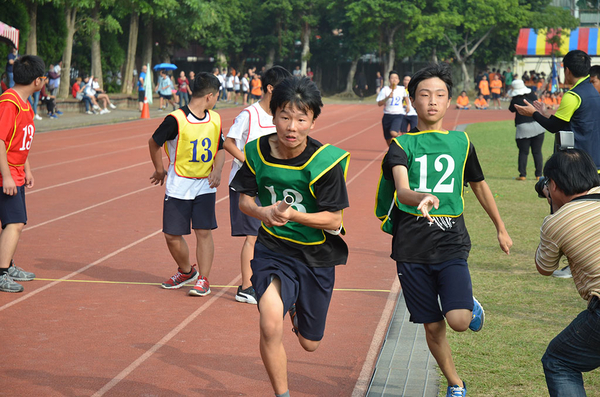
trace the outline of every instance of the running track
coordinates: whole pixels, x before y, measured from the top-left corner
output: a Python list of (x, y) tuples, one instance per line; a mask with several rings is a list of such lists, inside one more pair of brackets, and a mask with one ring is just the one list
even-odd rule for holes
[[(230, 237), (227, 184), (232, 157), (228, 156), (217, 197), (217, 218), (220, 227), (214, 231), (215, 258), (210, 278), (212, 293), (206, 297), (188, 297), (186, 288), (165, 291), (158, 286), (176, 270), (161, 233), (163, 188), (150, 185), (149, 178), (153, 171), (146, 142), (162, 119), (151, 119), (113, 125), (56, 131), (36, 135), (30, 157), (36, 187), (27, 192), (29, 222), (24, 229), (15, 258), (18, 265), (37, 274), (38, 280), (24, 283), (25, 292), (18, 294), (0, 293), (0, 322), (2, 362), (0, 369), (0, 395), (79, 396), (267, 396), (273, 394), (258, 351), (258, 312), (254, 306), (233, 301), (240, 280), (239, 257), (242, 239)], [(290, 390), (294, 396), (364, 396), (399, 290), (394, 264), (389, 256), (391, 238), (381, 232), (373, 213), (374, 195), (379, 175), (379, 165), (386, 148), (380, 128), (381, 108), (371, 105), (357, 104), (349, 105), (326, 105), (311, 135), (322, 142), (332, 143), (352, 153), (347, 180), (351, 207), (345, 211), (346, 240), (351, 250), (348, 265), (337, 267), (337, 279), (324, 340), (316, 353), (303, 352), (291, 331), (285, 334)], [(509, 111), (448, 111), (445, 128), (472, 122), (511, 119)], [(225, 134), (240, 108), (221, 111)], [(192, 239), (187, 239), (192, 251), (196, 245)]]

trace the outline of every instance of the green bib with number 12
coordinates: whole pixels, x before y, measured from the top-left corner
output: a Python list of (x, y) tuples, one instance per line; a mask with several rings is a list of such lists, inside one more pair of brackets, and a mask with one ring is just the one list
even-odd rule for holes
[[(408, 174), (410, 189), (417, 192), (432, 194), (439, 199), (439, 209), (434, 208), (429, 212), (431, 216), (444, 217), (458, 217), (463, 213), (464, 205), (463, 196), (464, 170), (470, 144), (467, 134), (461, 131), (439, 131), (432, 130), (412, 133), (408, 133), (393, 139), (391, 144), (397, 144), (404, 150), (408, 158)], [(402, 211), (417, 216), (423, 215), (416, 207), (403, 204), (398, 201), (393, 180), (387, 180), (381, 175), (378, 188), (375, 211), (377, 216), (382, 222), (382, 231), (392, 234), (391, 219), (392, 208), (393, 202)]]

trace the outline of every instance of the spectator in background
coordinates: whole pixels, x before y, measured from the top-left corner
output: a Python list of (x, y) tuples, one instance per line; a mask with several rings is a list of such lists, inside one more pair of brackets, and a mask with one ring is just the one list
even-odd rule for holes
[(137, 82), (138, 96), (139, 111), (142, 112), (144, 103), (146, 99), (145, 82), (147, 74), (147, 66), (143, 65)]
[(480, 110), (484, 110), (488, 109), (488, 103), (485, 98), (483, 94), (479, 94), (478, 98), (474, 101), (475, 108)]
[(248, 99), (250, 88), (250, 83), (248, 73), (245, 73), (241, 80), (241, 87), (243, 104), (245, 106), (249, 105), (248, 104)]
[(223, 77), (219, 72), (219, 68), (215, 68), (217, 67), (213, 68), (213, 75), (215, 75), (219, 81), (220, 82), (220, 86), (218, 96), (217, 94), (217, 99), (219, 102), (222, 98), (222, 93), (224, 89), (223, 87), (224, 85), (224, 81)]
[(85, 106), (85, 110), (86, 114), (95, 114), (90, 109), (93, 105), (90, 98), (84, 94), (85, 85), (81, 83), (83, 82), (81, 77), (77, 77), (76, 82), (73, 84), (71, 93), (74, 98), (79, 100), (83, 102)]
[(307, 69), (307, 76), (312, 82), (314, 75), (314, 74), (309, 66)]
[(234, 76), (233, 88), (234, 92), (234, 104), (238, 105), (238, 97), (240, 93), (240, 80), (239, 75), (237, 72)]
[(100, 108), (97, 103), (95, 94), (96, 94), (95, 90), (92, 88), (93, 76), (84, 76), (83, 80), (84, 84), (81, 90), (85, 97), (87, 97), (92, 104), (93, 109), (95, 114), (96, 111), (100, 112)]
[(46, 80), (46, 84), (42, 85), (41, 94), (40, 98), (42, 103), (46, 105), (49, 119), (57, 119), (58, 117), (56, 113), (56, 103), (55, 98), (57, 98), (48, 91), (50, 91), (48, 88), (49, 84)]
[(234, 85), (234, 73), (232, 69), (230, 67), (226, 76), (225, 86), (227, 91), (227, 102), (231, 102), (233, 97)]
[(458, 98), (457, 97), (456, 104), (456, 108), (459, 109), (465, 110), (469, 110), (471, 106), (469, 103), (469, 98), (467, 95), (466, 91), (463, 90)]
[(177, 81), (179, 100), (179, 107), (187, 106), (189, 102), (189, 93), (190, 95), (189, 82), (184, 71), (181, 71), (179, 77)]
[(591, 66), (589, 74), (590, 76), (590, 82), (599, 93), (600, 93), (600, 65), (593, 65), (595, 66)]
[(60, 62), (54, 66), (54, 71), (58, 77), (57, 78), (56, 83), (56, 87), (53, 93), (52, 94), (56, 96), (58, 93), (58, 91), (60, 86), (62, 67), (62, 61), (58, 61)]
[(535, 175), (537, 179), (542, 176), (543, 160), (542, 149), (545, 131), (543, 127), (531, 117), (522, 115), (517, 112), (515, 105), (524, 105), (526, 100), (532, 102), (536, 101), (536, 95), (526, 86), (522, 80), (513, 80), (511, 92), (512, 99), (508, 109), (515, 114), (515, 119), (516, 133), (515, 138), (517, 146), (519, 150), (518, 159), (518, 167), (519, 175), (515, 180), (526, 180), (526, 170), (530, 147), (534, 161), (535, 169)]
[(60, 80), (60, 74), (56, 73), (54, 66), (54, 65), (50, 64), (49, 70), (47, 74), (48, 78), (47, 85), (47, 89), (49, 89), (49, 94), (55, 96), (58, 89), (58, 83)]
[(111, 102), (107, 93), (101, 88), (99, 84), (98, 77), (94, 77), (92, 83), (92, 87), (95, 92), (95, 96), (97, 101), (102, 101), (104, 107), (100, 112), (100, 114), (110, 113), (110, 110), (108, 110), (107, 106), (110, 106), (111, 109), (116, 109), (116, 106)]
[(170, 78), (165, 70), (161, 70), (159, 79), (155, 91), (158, 92), (160, 98), (159, 105), (159, 111), (165, 110), (167, 106), (167, 102), (171, 104), (175, 111), (175, 104), (173, 100), (173, 92), (174, 87), (172, 82)]
[(357, 83), (355, 87), (358, 90), (359, 100), (362, 101), (367, 90), (368, 90), (368, 86), (367, 82), (366, 77), (363, 71), (361, 71), (358, 75), (357, 79)]
[(293, 72), (293, 76), (300, 77), (301, 77), (301, 71), (300, 66), (296, 66)]
[(489, 101), (490, 97), (489, 81), (486, 75), (483, 75), (481, 80), (478, 85), (480, 94), (482, 95), (486, 102)]
[(256, 101), (260, 100), (260, 99), (262, 95), (262, 85), (260, 77), (258, 74), (254, 74), (254, 76), (251, 82), (250, 81), (251, 88), (250, 95), (251, 93), (250, 99), (251, 97), (251, 104), (252, 104)]
[(188, 72), (189, 78), (188, 90), (189, 98), (191, 98), (192, 94), (192, 89), (195, 77), (195, 72), (193, 71)]
[(8, 88), (11, 88), (15, 85), (14, 80), (13, 67), (14, 63), (18, 58), (18, 52), (16, 48), (13, 48), (11, 52), (8, 54), (6, 67), (6, 71), (8, 78)]
[(377, 71), (376, 74), (375, 84), (376, 90), (376, 94), (379, 94), (380, 91), (383, 86), (384, 81), (380, 71)]
[(502, 89), (503, 84), (498, 74), (494, 74), (493, 80), (490, 83), (491, 92), (492, 96), (492, 99), (495, 105), (495, 109), (500, 109), (501, 107), (500, 101)]

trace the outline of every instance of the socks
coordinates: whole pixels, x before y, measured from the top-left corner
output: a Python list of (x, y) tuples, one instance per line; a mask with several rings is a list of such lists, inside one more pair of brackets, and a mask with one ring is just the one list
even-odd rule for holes
[(0, 276), (1, 276), (8, 273), (8, 268), (0, 268)]

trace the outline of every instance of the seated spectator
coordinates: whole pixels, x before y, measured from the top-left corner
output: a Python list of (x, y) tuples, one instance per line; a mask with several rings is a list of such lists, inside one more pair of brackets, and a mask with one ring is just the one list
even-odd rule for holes
[(107, 105), (109, 105), (111, 109), (116, 109), (116, 105), (112, 104), (107, 94), (101, 88), (98, 81), (98, 77), (94, 77), (92, 83), (92, 88), (95, 92), (95, 97), (97, 102), (102, 100), (104, 107), (99, 113), (102, 114), (110, 113), (110, 110), (108, 110)]
[(488, 103), (484, 97), (484, 95), (480, 94), (474, 103), (476, 109), (483, 110), (488, 109)]
[(89, 109), (93, 106), (92, 102), (90, 98), (84, 94), (85, 85), (82, 84), (82, 77), (77, 77), (76, 81), (72, 87), (72, 96), (80, 101), (83, 101), (86, 110), (86, 114), (93, 114), (95, 113)]
[(456, 103), (456, 108), (458, 109), (469, 110), (471, 106), (469, 103), (469, 98), (467, 95), (466, 91), (462, 91), (459, 97), (457, 98)]
[(40, 94), (40, 99), (42, 103), (46, 104), (48, 115), (50, 119), (57, 119), (58, 117), (56, 113), (56, 107), (55, 96), (49, 93), (49, 89), (48, 87), (49, 83), (47, 79), (45, 83), (42, 87)]
[(557, 104), (548, 91), (546, 91), (542, 94), (542, 98), (541, 102), (545, 105), (546, 109), (551, 110), (556, 110), (557, 108)]
[(84, 95), (84, 97), (88, 98), (92, 105), (95, 114), (96, 111), (100, 111), (100, 107), (98, 105), (96, 98), (96, 91), (92, 88), (93, 76), (89, 77), (90, 76), (84, 76), (83, 80), (84, 84), (81, 90)]

